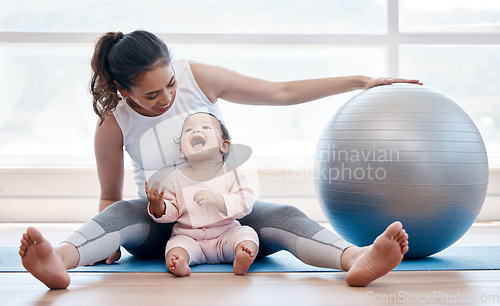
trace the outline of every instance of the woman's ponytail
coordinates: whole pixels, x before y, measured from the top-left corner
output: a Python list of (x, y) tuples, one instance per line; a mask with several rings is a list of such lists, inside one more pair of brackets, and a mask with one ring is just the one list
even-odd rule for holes
[(90, 92), (93, 97), (93, 109), (100, 119), (99, 124), (100, 126), (104, 120), (106, 115), (109, 115), (116, 107), (121, 98), (118, 94), (118, 88), (117, 84), (126, 89), (130, 89), (130, 87), (136, 85), (136, 81), (145, 73), (152, 70), (161, 65), (166, 66), (170, 65), (171, 60), (170, 53), (165, 43), (155, 35), (146, 31), (138, 30), (124, 35), (122, 32), (109, 32), (100, 37), (97, 42), (95, 48), (94, 53), (91, 60), (92, 76), (90, 84)]
[(91, 67), (93, 72), (90, 84), (90, 91), (93, 97), (93, 106), (94, 112), (100, 117), (99, 125), (101, 125), (106, 115), (110, 113), (117, 105), (120, 99), (117, 91), (117, 87), (109, 71), (108, 56), (112, 47), (121, 39), (123, 38), (123, 32), (108, 32), (99, 38), (96, 44), (94, 53), (91, 60)]

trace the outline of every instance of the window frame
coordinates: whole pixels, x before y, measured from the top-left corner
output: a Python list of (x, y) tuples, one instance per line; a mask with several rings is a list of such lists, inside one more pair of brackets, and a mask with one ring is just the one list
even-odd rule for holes
[[(0, 177), (6, 190), (0, 193), (0, 207), (5, 213), (0, 222), (39, 222), (43, 221), (76, 222), (83, 222), (96, 213), (98, 188), (94, 169), (14, 169), (0, 169)], [(221, 44), (285, 45), (319, 45), (365, 47), (381, 47), (386, 49), (386, 73), (391, 76), (399, 76), (400, 46), (407, 45), (437, 44), (442, 45), (500, 45), (500, 33), (403, 33), (399, 31), (400, 11), (398, 0), (387, 0), (387, 30), (385, 34), (319, 34), (315, 35), (293, 34), (227, 34), (157, 33), (159, 37), (173, 44)], [(0, 32), (0, 45), (11, 44), (28, 46), (32, 44), (57, 45), (77, 44), (90, 45), (103, 33), (57, 33), (19, 32)], [(270, 181), (273, 185), (272, 191), (262, 193), (261, 197), (277, 202), (288, 202), (292, 196), (297, 201), (308, 203), (317, 201), (311, 182), (303, 182), (311, 185), (299, 195), (290, 195), (289, 180), (276, 181), (274, 170), (259, 169), (259, 175), (263, 174), (263, 184)], [(484, 214), (479, 219), (500, 219), (500, 211), (495, 204), (500, 200), (500, 190), (491, 183)], [(48, 207), (44, 205), (32, 205), (37, 207), (31, 215), (16, 210), (16, 205), (12, 205), (13, 200), (37, 203), (41, 199), (46, 203), (55, 203)], [(297, 206), (319, 221), (326, 221), (319, 209), (320, 205), (307, 205), (298, 203)], [(54, 177), (61, 185), (54, 189), (48, 186), (31, 189), (20, 188), (24, 186), (38, 186), (41, 177)], [(95, 187), (76, 194), (69, 192), (60, 194), (61, 190), (75, 190), (74, 182), (85, 182), (91, 179)], [(134, 197), (137, 188), (133, 183), (129, 171), (124, 193), (126, 197)], [(76, 214), (62, 215), (60, 211), (68, 211), (66, 205), (70, 202), (79, 208)], [(500, 170), (490, 169), (490, 179), (494, 182), (500, 181)], [(287, 171), (282, 168), (275, 171)], [(308, 176), (302, 174), (301, 179)]]
[[(170, 44), (223, 45), (237, 45), (278, 46), (283, 45), (345, 47), (372, 47), (384, 49), (386, 54), (385, 69), (388, 76), (396, 77), (400, 75), (400, 46), (410, 45), (500, 45), (500, 33), (483, 33), (479, 32), (465, 33), (443, 33), (429, 32), (425, 33), (401, 32), (400, 27), (402, 6), (398, 0), (386, 0), (387, 17), (386, 34), (253, 34), (243, 33), (239, 34), (229, 33), (155, 33)], [(73, 33), (61, 32), (0, 32), (0, 45), (14, 45), (18, 46), (41, 45), (92, 45), (102, 33), (84, 32)]]

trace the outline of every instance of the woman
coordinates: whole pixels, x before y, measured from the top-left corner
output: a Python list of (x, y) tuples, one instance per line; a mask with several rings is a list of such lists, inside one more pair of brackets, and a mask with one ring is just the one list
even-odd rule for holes
[[(164, 139), (174, 139), (187, 115), (201, 111), (212, 113), (222, 120), (222, 116), (216, 103), (219, 98), (240, 104), (293, 105), (348, 91), (397, 82), (420, 83), (416, 80), (376, 78), (353, 76), (283, 82), (271, 82), (242, 75), (224, 68), (181, 60), (172, 62), (167, 46), (157, 36), (145, 31), (137, 31), (124, 35), (120, 32), (105, 34), (98, 40), (91, 64), (93, 71), (91, 86), (94, 110), (100, 118), (95, 135), (95, 151), (101, 191), (99, 207), (101, 212), (54, 249), (37, 229), (30, 227), (23, 235), (19, 252), (26, 269), (51, 289), (68, 287), (70, 280), (66, 270), (105, 259), (108, 265), (120, 258), (119, 246), (124, 246), (130, 252), (138, 257), (164, 256), (164, 247), (171, 231), (172, 224), (156, 224), (147, 213), (147, 200), (144, 191), (144, 182), (161, 168), (178, 167), (183, 161), (178, 159), (178, 151), (175, 143), (165, 143)], [(360, 248), (351, 245), (336, 235), (328, 231), (294, 207), (256, 201), (252, 212), (240, 221), (242, 225), (248, 225), (257, 231), (261, 243), (259, 256), (267, 255), (278, 250), (288, 250), (305, 263), (347, 271), (346, 282), (353, 286), (364, 286), (396, 267), (408, 249), (408, 237), (400, 222), (393, 223), (368, 247)], [(122, 200), (124, 170), (123, 153), (124, 147), (133, 160), (135, 177), (139, 192), (140, 199), (126, 201)]]

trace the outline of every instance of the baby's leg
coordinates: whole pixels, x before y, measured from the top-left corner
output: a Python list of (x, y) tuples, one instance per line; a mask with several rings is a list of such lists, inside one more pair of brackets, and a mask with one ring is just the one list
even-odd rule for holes
[(238, 224), (233, 227), (222, 234), (220, 238), (221, 239), (222, 253), (223, 258), (220, 258), (221, 262), (233, 262), (233, 270), (235, 275), (244, 275), (246, 273), (258, 254), (259, 248), (259, 242), (257, 234), (253, 228), (246, 226), (242, 226)]
[(233, 268), (234, 274), (239, 275), (245, 275), (251, 265), (255, 259), (258, 251), (258, 246), (253, 241), (247, 240), (241, 242), (236, 246), (235, 253), (235, 258), (233, 264)]
[(166, 263), (167, 269), (174, 274), (180, 276), (188, 276), (191, 272), (190, 266), (207, 262), (206, 258), (202, 251), (200, 246), (196, 240), (189, 236), (185, 235), (174, 235), (168, 241), (165, 249)]
[(166, 266), (169, 271), (174, 274), (178, 276), (189, 276), (191, 272), (189, 265), (190, 260), (188, 252), (184, 248), (180, 247), (174, 247), (167, 252), (166, 259)]

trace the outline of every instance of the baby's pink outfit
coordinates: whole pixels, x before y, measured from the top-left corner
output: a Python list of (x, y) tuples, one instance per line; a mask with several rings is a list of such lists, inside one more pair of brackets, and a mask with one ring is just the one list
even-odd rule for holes
[[(151, 213), (148, 204), (148, 212), (155, 221), (160, 223), (179, 222), (173, 226), (172, 236), (167, 243), (165, 254), (174, 247), (182, 247), (187, 251), (190, 257), (190, 265), (208, 263), (232, 262), (235, 257), (235, 248), (240, 242), (248, 240), (259, 245), (257, 233), (250, 227), (241, 225), (236, 219), (244, 217), (251, 212), (254, 201), (254, 194), (247, 181), (245, 175), (230, 165), (224, 164), (218, 176), (206, 182), (197, 182), (185, 176), (179, 168), (175, 170), (164, 183), (165, 188), (164, 199), (166, 210), (165, 214), (159, 218), (155, 218)], [(222, 195), (228, 214), (221, 213), (215, 205), (200, 206), (193, 199), (195, 194), (203, 189)]]

